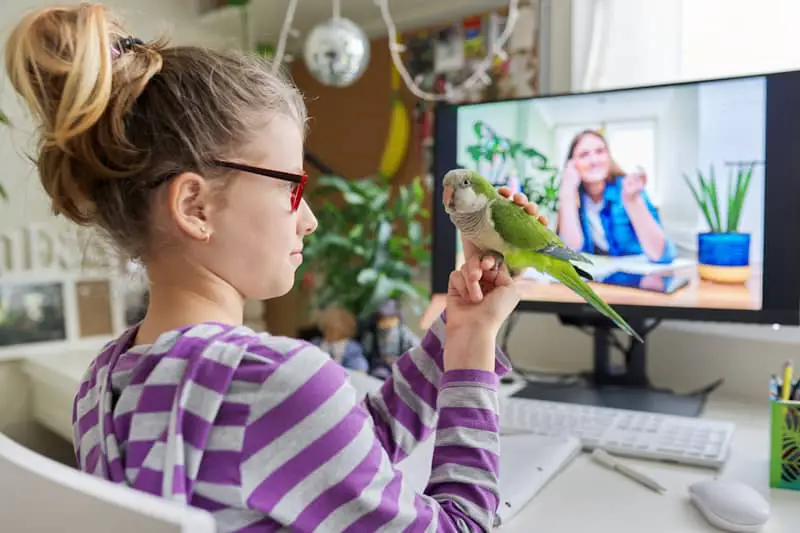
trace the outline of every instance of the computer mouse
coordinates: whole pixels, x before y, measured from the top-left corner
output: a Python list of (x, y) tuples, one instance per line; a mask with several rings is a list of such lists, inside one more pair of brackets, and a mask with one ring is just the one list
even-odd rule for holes
[(690, 499), (707, 521), (712, 525), (724, 531), (735, 533), (751, 533), (760, 531), (769, 518), (770, 514), (770, 506), (763, 496), (747, 484), (738, 481), (717, 479), (697, 482), (689, 486)]

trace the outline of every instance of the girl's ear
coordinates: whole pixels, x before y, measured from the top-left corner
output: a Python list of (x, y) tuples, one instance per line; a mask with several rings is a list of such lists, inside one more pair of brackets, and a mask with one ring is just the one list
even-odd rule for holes
[(170, 214), (184, 234), (191, 239), (202, 241), (208, 241), (213, 231), (210, 219), (212, 208), (212, 190), (208, 181), (198, 174), (190, 172), (185, 172), (177, 176), (170, 181), (168, 204)]

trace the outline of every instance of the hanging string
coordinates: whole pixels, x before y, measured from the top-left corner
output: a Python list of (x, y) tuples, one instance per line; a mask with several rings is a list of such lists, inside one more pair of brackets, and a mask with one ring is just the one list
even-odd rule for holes
[(273, 74), (276, 74), (280, 68), (285, 54), (287, 40), (292, 31), (292, 25), (294, 18), (298, 0), (290, 0), (286, 15), (282, 26), (272, 65), (272, 70)]
[(341, 18), (341, 9), (340, 0), (333, 0), (333, 20), (337, 20)]
[(411, 93), (421, 99), (432, 101), (453, 101), (458, 99), (463, 93), (477, 85), (484, 86), (492, 83), (488, 73), (496, 58), (505, 61), (507, 57), (504, 47), (511, 35), (519, 15), (518, 4), (520, 0), (510, 0), (504, 29), (492, 46), (485, 58), (476, 65), (472, 74), (463, 82), (455, 87), (448, 87), (443, 94), (437, 94), (424, 91), (411, 76), (404, 64), (401, 55), (405, 49), (404, 45), (399, 44), (397, 30), (388, 8), (388, 0), (374, 0), (380, 9), (383, 20), (387, 30), (390, 54), (395, 67)]

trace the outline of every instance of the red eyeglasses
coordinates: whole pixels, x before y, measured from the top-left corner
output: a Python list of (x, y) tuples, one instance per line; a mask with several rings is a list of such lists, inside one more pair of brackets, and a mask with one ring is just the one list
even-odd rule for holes
[(298, 174), (261, 168), (239, 163), (224, 161), (212, 161), (217, 166), (232, 169), (289, 182), (294, 184), (291, 199), (291, 204), (292, 212), (295, 212), (298, 208), (302, 199), (304, 190), (308, 177), (307, 173)]
[[(291, 203), (292, 212), (296, 212), (302, 199), (306, 182), (308, 177), (306, 173), (298, 174), (261, 168), (239, 163), (224, 161), (211, 161), (214, 165), (273, 178), (289, 182), (295, 184), (292, 190)], [(147, 186), (154, 189), (160, 186), (179, 174), (180, 172), (176, 171), (165, 176), (161, 179), (155, 181)]]

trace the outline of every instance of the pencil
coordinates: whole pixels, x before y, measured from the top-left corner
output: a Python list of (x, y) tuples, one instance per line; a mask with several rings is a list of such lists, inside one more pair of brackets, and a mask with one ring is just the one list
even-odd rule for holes
[(787, 361), (784, 365), (784, 370), (783, 381), (782, 386), (781, 397), (783, 401), (788, 401), (790, 396), (790, 392), (792, 387), (792, 363)]

